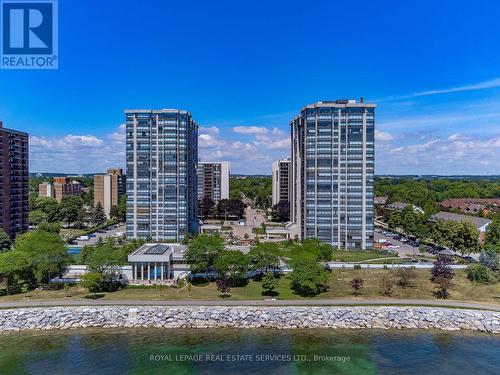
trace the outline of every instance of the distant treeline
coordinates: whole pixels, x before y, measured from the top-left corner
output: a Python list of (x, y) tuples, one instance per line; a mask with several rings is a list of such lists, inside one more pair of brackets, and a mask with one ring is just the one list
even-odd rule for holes
[(437, 179), (423, 178), (410, 178), (406, 179), (402, 178), (385, 178), (377, 177), (375, 180), (375, 192), (376, 196), (387, 196), (390, 202), (401, 201), (399, 202), (411, 203), (425, 209), (430, 205), (436, 208), (443, 200), (451, 198), (500, 198), (500, 178), (494, 179), (487, 179), (479, 176), (477, 179), (466, 178), (462, 179), (450, 178), (441, 178)]

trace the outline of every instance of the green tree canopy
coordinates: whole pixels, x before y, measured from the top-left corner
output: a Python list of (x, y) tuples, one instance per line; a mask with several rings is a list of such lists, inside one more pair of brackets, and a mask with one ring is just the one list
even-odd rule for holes
[(224, 276), (233, 279), (239, 279), (244, 278), (244, 274), (248, 269), (248, 258), (242, 252), (235, 250), (222, 250), (219, 254), (215, 261), (215, 267), (220, 276)]
[(0, 252), (3, 251), (10, 250), (12, 245), (12, 242), (10, 238), (5, 231), (1, 228), (0, 229)]
[(485, 240), (486, 244), (495, 245), (500, 245), (500, 217), (499, 219), (493, 220), (487, 228), (486, 233)]
[(23, 281), (30, 283), (32, 280), (32, 260), (29, 254), (13, 250), (15, 251), (0, 252), (0, 276), (6, 280), (8, 292), (13, 286)]
[(290, 287), (298, 294), (302, 296), (313, 296), (318, 294), (325, 289), (328, 279), (328, 274), (321, 265), (317, 263), (315, 259), (309, 257), (305, 257), (292, 262), (293, 271), (290, 274)]
[(224, 242), (222, 238), (216, 235), (200, 234), (190, 242), (184, 256), (185, 260), (190, 266), (191, 272), (195, 273), (204, 272), (214, 267), (215, 261), (218, 256), (224, 249)]
[(282, 200), (272, 207), (272, 212), (271, 214), (274, 220), (281, 222), (286, 222), (290, 220), (290, 205), (288, 201), (289, 200)]
[(279, 265), (279, 260), (277, 255), (279, 251), (279, 245), (274, 243), (259, 243), (251, 248), (248, 255), (249, 263), (250, 268), (255, 271), (259, 270), (266, 271), (270, 269), (276, 269)]
[(80, 213), (80, 210), (83, 206), (83, 200), (77, 196), (70, 195), (68, 196), (64, 196), (61, 201), (59, 208), (59, 212), (61, 220), (67, 222), (68, 226), (70, 226), (78, 221)]
[(14, 247), (15, 251), (25, 253), (31, 258), (32, 270), (35, 280), (40, 283), (48, 282), (49, 278), (55, 276), (60, 273), (65, 266), (69, 263), (70, 259), (65, 245), (61, 238), (56, 234), (40, 230), (29, 232), (17, 236)]

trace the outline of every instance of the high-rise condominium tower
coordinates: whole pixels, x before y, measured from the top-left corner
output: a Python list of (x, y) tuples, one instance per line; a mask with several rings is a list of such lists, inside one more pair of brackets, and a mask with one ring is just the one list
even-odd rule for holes
[(300, 232), (299, 238), (315, 237), (330, 243), (335, 247), (353, 249), (364, 249), (373, 247), (373, 229), (374, 133), (375, 105), (364, 103), (362, 98), (359, 103), (354, 100), (323, 101), (304, 107), (300, 113), (291, 123), (292, 147), (292, 172), (293, 176), (292, 191), (291, 217)]
[(229, 193), (230, 162), (198, 162), (197, 178), (198, 180), (198, 199), (201, 200), (205, 197), (208, 197), (217, 202), (222, 199), (229, 199)]
[(126, 216), (127, 238), (151, 238), (156, 241), (178, 242), (183, 240), (187, 233), (197, 232), (197, 199), (196, 168), (198, 147), (198, 125), (187, 111), (168, 109), (163, 110), (126, 110), (126, 114), (127, 200), (127, 212)]
[(0, 226), (9, 236), (14, 237), (18, 234), (28, 230), (28, 219), (29, 209), (28, 205), (29, 189), (29, 169), (28, 134), (26, 133), (4, 128), (2, 122), (0, 122)]
[(283, 200), (290, 201), (291, 187), (291, 162), (290, 158), (281, 160), (275, 161), (272, 166), (272, 205), (276, 205), (278, 203)]

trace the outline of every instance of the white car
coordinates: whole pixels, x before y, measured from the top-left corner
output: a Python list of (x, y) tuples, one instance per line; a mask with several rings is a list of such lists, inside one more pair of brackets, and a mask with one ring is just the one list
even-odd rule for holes
[(399, 249), (400, 247), (401, 246), (397, 245), (392, 244), (390, 245), (385, 246), (390, 249)]
[(87, 241), (91, 238), (87, 235), (83, 235), (78, 237), (75, 239), (78, 241)]

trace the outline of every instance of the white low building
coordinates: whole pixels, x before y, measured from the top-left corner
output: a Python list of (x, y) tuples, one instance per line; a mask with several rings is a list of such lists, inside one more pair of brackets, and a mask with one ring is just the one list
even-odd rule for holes
[(132, 277), (130, 281), (131, 284), (154, 284), (167, 283), (175, 281), (187, 275), (189, 267), (184, 260), (183, 254), (186, 249), (186, 245), (178, 244), (147, 243), (128, 256), (128, 260), (132, 268)]

